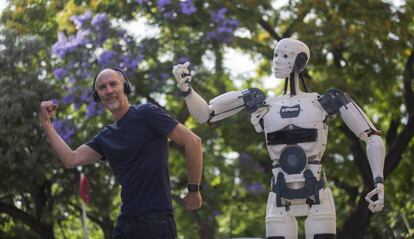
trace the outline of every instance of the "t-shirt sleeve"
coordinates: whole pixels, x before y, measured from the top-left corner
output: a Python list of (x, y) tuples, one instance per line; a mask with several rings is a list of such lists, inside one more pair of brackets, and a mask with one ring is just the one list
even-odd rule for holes
[[(104, 154), (99, 143), (99, 138), (100, 134), (97, 135), (93, 138), (84, 144), (88, 146), (97, 152), (102, 155), (104, 155)], [(105, 159), (104, 156), (100, 159), (103, 160)]]
[(148, 104), (145, 111), (145, 120), (147, 124), (151, 129), (152, 130), (158, 134), (162, 135), (166, 135), (170, 133), (176, 126), (178, 123), (178, 121), (171, 117), (169, 113), (157, 106), (153, 104)]

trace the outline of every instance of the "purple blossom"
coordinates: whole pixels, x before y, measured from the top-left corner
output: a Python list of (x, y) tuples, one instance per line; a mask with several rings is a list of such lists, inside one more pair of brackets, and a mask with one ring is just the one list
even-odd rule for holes
[(169, 79), (170, 78), (170, 74), (164, 72), (160, 74), (161, 81), (162, 79), (163, 81)]
[(103, 66), (107, 66), (112, 65), (113, 62), (115, 57), (116, 57), (117, 53), (111, 50), (109, 50), (101, 53), (98, 58), (98, 63)]
[(139, 54), (135, 57), (128, 55), (123, 57), (122, 60), (121, 67), (124, 67), (128, 69), (133, 70), (137, 69), (138, 66), (144, 58), (145, 57), (141, 54)]
[(234, 32), (239, 25), (238, 21), (234, 19), (225, 19), (219, 23), (217, 23), (217, 28), (213, 31), (207, 32), (207, 38), (210, 39), (220, 41), (226, 43), (230, 43), (234, 36)]
[(246, 185), (245, 183), (245, 188), (248, 192), (253, 193), (260, 193), (264, 191), (264, 188), (262, 184), (260, 183), (247, 183)]
[(59, 68), (55, 68), (53, 71), (53, 73), (57, 79), (62, 79), (67, 75), (67, 71), (63, 68), (61, 67), (57, 67)]
[(100, 31), (98, 34), (98, 35), (95, 42), (97, 46), (102, 46), (108, 38), (109, 37), (107, 32), (105, 31)]
[(89, 118), (93, 117), (97, 115), (101, 115), (104, 111), (104, 110), (101, 105), (93, 101), (91, 101), (88, 106), (87, 108), (87, 112), (86, 116)]
[(63, 104), (68, 105), (74, 102), (74, 98), (75, 99), (73, 94), (68, 94), (70, 95), (65, 95), (63, 98)]
[(74, 52), (76, 50), (77, 44), (76, 37), (72, 35), (68, 37), (65, 45), (66, 51), (72, 53), (70, 52)]
[(59, 56), (60, 58), (64, 58), (66, 54), (66, 45), (67, 39), (64, 33), (60, 32), (58, 34), (58, 40), (52, 47), (52, 53)]
[(101, 26), (105, 24), (107, 22), (108, 18), (107, 14), (105, 13), (100, 13), (102, 14), (98, 14), (94, 16), (91, 22), (92, 26), (97, 30), (101, 29)]
[(82, 30), (84, 29), (80, 30), (77, 33), (73, 43), (74, 43), (76, 47), (80, 45), (85, 45), (89, 43), (90, 43), (90, 41), (88, 37), (90, 33), (90, 31), (88, 30)]
[(147, 2), (149, 0), (136, 0), (137, 3), (141, 5)]
[(74, 136), (75, 130), (73, 124), (68, 120), (54, 120), (52, 123), (53, 126), (57, 132), (62, 138), (65, 142), (70, 143), (72, 142), (71, 138)]
[(207, 219), (210, 221), (213, 221), (213, 219), (221, 214), (218, 210), (213, 210), (210, 215), (209, 215)]
[(181, 12), (186, 15), (190, 15), (197, 11), (197, 9), (194, 5), (192, 1), (193, 0), (185, 0), (180, 2)]
[(82, 28), (87, 21), (91, 19), (92, 15), (92, 12), (88, 11), (81, 15), (75, 15), (70, 18), (75, 25), (78, 30)]
[(157, 8), (159, 9), (163, 9), (163, 8), (171, 3), (171, 0), (158, 0), (157, 4)]
[(165, 18), (169, 20), (173, 20), (176, 19), (177, 14), (173, 11), (166, 11), (166, 13), (165, 11), (163, 15), (164, 17)]
[(59, 105), (60, 104), (60, 100), (55, 98), (54, 98), (52, 99), (51, 99), (54, 104)]
[(215, 23), (219, 23), (223, 21), (225, 17), (225, 13), (227, 12), (227, 8), (223, 7), (216, 11), (212, 11), (211, 10), (210, 15)]
[(190, 58), (189, 58), (186, 56), (182, 56), (178, 58), (178, 62), (179, 64), (183, 64), (188, 61), (189, 62), (190, 62)]
[(86, 102), (92, 102), (91, 91), (88, 89), (84, 89), (81, 95), (80, 96), (81, 101)]

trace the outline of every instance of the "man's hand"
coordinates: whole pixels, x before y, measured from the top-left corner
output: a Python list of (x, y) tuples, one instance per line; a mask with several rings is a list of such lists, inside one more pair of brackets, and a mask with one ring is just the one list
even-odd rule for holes
[(173, 66), (173, 73), (179, 87), (182, 92), (186, 92), (189, 90), (192, 78), (188, 69), (188, 67), (190, 63), (188, 62), (183, 63), (185, 64), (180, 64)]
[(184, 199), (186, 209), (190, 211), (196, 210), (202, 206), (202, 198), (200, 192), (188, 192)]
[[(370, 211), (374, 213), (382, 210), (384, 206), (384, 186), (382, 183), (378, 183), (375, 185), (375, 189), (374, 189), (370, 192), (369, 192), (365, 198), (365, 200), (369, 203), (368, 207)], [(372, 201), (372, 197), (377, 194), (378, 198), (376, 201)]]
[(40, 107), (39, 118), (42, 125), (43, 127), (43, 125), (51, 122), (52, 114), (57, 110), (58, 106), (58, 105), (51, 100), (47, 101), (42, 101), (40, 105)]

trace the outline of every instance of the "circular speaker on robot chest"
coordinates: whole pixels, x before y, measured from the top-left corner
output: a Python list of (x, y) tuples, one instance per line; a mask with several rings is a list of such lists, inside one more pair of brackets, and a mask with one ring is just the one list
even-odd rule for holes
[(279, 165), (281, 166), (282, 170), (289, 174), (298, 174), (302, 172), (305, 168), (307, 164), (307, 159), (306, 155), (304, 151), (301, 147), (297, 146), (287, 146), (283, 151), (281, 154), (279, 161)]

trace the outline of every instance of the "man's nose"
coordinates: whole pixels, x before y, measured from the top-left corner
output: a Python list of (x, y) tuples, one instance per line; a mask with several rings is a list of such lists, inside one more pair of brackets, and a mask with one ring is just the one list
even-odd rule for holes
[(115, 90), (111, 87), (107, 87), (106, 90), (106, 94), (108, 94), (108, 95), (113, 93), (114, 91)]

